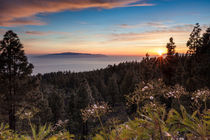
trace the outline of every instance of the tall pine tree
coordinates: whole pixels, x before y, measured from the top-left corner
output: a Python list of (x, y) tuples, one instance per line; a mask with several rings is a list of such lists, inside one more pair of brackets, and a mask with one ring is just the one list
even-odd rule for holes
[(0, 43), (0, 71), (1, 81), (0, 94), (2, 95), (1, 102), (2, 103), (1, 107), (2, 107), (4, 102), (5, 108), (5, 110), (7, 110), (8, 119), (10, 128), (11, 129), (15, 130), (16, 122), (16, 118), (15, 114), (20, 103), (20, 101), (24, 99), (24, 97), (22, 87), (27, 86), (22, 84), (31, 74), (32, 73), (33, 65), (28, 62), (27, 58), (24, 53), (23, 46), (20, 41), (18, 37), (12, 30), (6, 32), (3, 39)]
[(187, 44), (186, 44), (189, 49), (187, 53), (192, 55), (196, 53), (199, 49), (201, 46), (202, 48), (202, 41), (201, 41), (202, 39), (200, 35), (201, 31), (201, 29), (199, 23), (195, 23), (197, 24), (195, 25), (193, 31), (191, 32), (189, 40), (187, 42)]
[(171, 42), (167, 43), (166, 47), (167, 49), (167, 56), (173, 56), (175, 54), (175, 50), (176, 46), (174, 42), (172, 37), (168, 40)]
[(175, 50), (176, 46), (174, 42), (172, 36), (169, 40), (169, 44), (168, 42), (166, 46), (167, 50), (167, 55), (165, 59), (164, 58), (164, 63), (162, 71), (163, 77), (164, 80), (166, 84), (171, 85), (175, 84), (175, 79), (174, 81), (175, 75), (175, 74), (177, 63), (177, 58), (178, 54), (175, 54)]

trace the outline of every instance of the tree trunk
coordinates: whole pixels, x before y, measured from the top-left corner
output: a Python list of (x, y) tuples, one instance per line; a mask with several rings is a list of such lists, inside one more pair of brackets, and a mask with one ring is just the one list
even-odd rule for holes
[(15, 92), (14, 85), (13, 81), (14, 82), (12, 79), (12, 67), (11, 65), (13, 62), (12, 58), (10, 58), (10, 62), (8, 67), (9, 69), (9, 100), (10, 98), (9, 103), (9, 128), (14, 131), (15, 131), (16, 122), (15, 111), (15, 105), (14, 94)]
[(15, 125), (16, 127), (16, 121), (15, 112), (15, 108), (13, 104), (10, 106), (9, 113), (9, 127), (10, 129), (15, 131), (16, 130)]

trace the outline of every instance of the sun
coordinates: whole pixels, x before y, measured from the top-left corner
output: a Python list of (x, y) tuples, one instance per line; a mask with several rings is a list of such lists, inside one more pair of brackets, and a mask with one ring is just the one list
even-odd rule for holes
[(160, 49), (158, 51), (157, 49), (157, 53), (160, 55), (158, 56), (162, 56), (164, 52), (164, 51)]

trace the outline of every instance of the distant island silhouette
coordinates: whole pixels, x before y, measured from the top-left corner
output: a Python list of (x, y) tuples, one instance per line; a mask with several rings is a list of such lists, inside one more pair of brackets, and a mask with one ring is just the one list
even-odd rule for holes
[(59, 58), (65, 58), (63, 57), (68, 58), (79, 58), (84, 57), (82, 58), (86, 57), (84, 58), (88, 57), (89, 58), (102, 57), (106, 57), (106, 55), (101, 54), (97, 54), (83, 53), (69, 52), (65, 52), (61, 53), (58, 53), (48, 54), (36, 56), (36, 57), (43, 58), (52, 58), (50, 57), (56, 58), (54, 57)]

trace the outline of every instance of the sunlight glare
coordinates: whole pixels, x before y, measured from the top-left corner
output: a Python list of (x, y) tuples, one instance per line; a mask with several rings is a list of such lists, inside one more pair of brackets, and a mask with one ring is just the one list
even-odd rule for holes
[(157, 53), (160, 55), (158, 56), (162, 56), (162, 55), (164, 51), (160, 49), (158, 51), (157, 49)]

